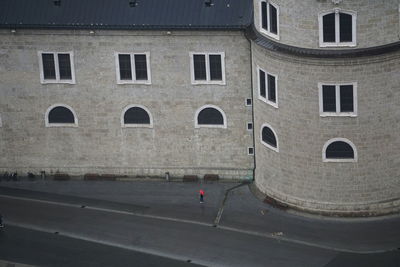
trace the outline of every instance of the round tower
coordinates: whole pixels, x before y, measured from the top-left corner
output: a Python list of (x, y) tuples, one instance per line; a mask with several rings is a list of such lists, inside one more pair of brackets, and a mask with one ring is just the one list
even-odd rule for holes
[(375, 215), (399, 211), (400, 205), (400, 56), (398, 0), (377, 1), (361, 0), (306, 0), (302, 1), (288, 0), (254, 0), (254, 26), (246, 32), (252, 43), (252, 55), (256, 165), (255, 180), (257, 187), (269, 196), (290, 206), (309, 211), (330, 214)]

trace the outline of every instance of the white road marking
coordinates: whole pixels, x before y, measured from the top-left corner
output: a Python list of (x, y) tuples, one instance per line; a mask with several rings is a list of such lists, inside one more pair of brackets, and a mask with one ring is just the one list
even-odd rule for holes
[[(85, 206), (85, 209), (119, 214), (126, 215), (130, 215), (147, 218), (175, 222), (192, 224), (210, 227), (215, 225), (211, 223), (207, 223), (196, 221), (163, 216), (145, 214), (118, 210), (76, 204), (74, 204), (53, 201), (33, 199), (32, 198), (18, 197), (0, 194), (0, 198), (6, 198), (48, 204), (76, 208), (80, 209)], [(302, 245), (339, 252), (343, 252), (363, 254), (378, 253), (386, 252), (388, 250), (380, 250), (360, 251), (335, 247), (313, 243), (306, 241), (295, 239), (272, 233), (247, 230), (240, 229), (231, 227), (218, 225), (217, 228), (224, 230), (255, 236)], [(26, 224), (13, 223), (12, 225), (20, 226), (25, 228), (32, 229), (44, 232), (53, 232), (38, 227)], [(71, 233), (68, 237), (80, 238)], [(99, 243), (103, 242), (102, 240), (94, 241), (91, 239), (86, 241), (98, 242)], [(125, 248), (122, 245), (116, 244), (117, 247)]]

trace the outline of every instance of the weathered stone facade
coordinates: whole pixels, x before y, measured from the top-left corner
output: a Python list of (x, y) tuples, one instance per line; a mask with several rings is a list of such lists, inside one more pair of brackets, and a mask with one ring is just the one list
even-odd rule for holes
[[(113, 30), (95, 29), (91, 34), (89, 30), (43, 29), (18, 29), (13, 33), (8, 30), (0, 30), (0, 171), (68, 173), (74, 175), (96, 173), (138, 176), (148, 175), (160, 176), (169, 171), (172, 176), (216, 174), (225, 179), (252, 179), (254, 170), (256, 186), (270, 197), (296, 208), (320, 213), (383, 214), (398, 211), (400, 207), (400, 46), (392, 46), (399, 42), (400, 22), (398, 0), (379, 1), (361, 0), (354, 1), (310, 0), (273, 0), (274, 5), (278, 7), (279, 39), (264, 35), (256, 40), (249, 37), (248, 31), (253, 25), (246, 25), (248, 30), (133, 30)], [(351, 11), (356, 22), (355, 43), (350, 46), (321, 47), (319, 17), (323, 11)], [(319, 83), (356, 83), (356, 114), (349, 116), (321, 116)], [(40, 84), (38, 51), (70, 51), (74, 52), (75, 84)], [(190, 71), (190, 52), (225, 52), (226, 85), (192, 85)], [(115, 52), (150, 52), (151, 85), (117, 84)], [(354, 143), (357, 155), (355, 162), (324, 162), (323, 149), (329, 139), (344, 138)], [(78, 116), (78, 127), (45, 127), (45, 115), (47, 108), (58, 103), (70, 106)], [(133, 104), (144, 106), (151, 112), (154, 127), (140, 128), (121, 128), (121, 114), (125, 107)], [(195, 112), (204, 105), (215, 105), (224, 111), (227, 121), (227, 128), (195, 128)], [(277, 76), (277, 106), (272, 106), (259, 99), (258, 67)], [(261, 143), (261, 127), (267, 123), (275, 132), (279, 147), (276, 152)], [(255, 30), (260, 32), (260, 0), (253, 0)], [(254, 148), (255, 156), (248, 155), (248, 148)], [(244, 105), (249, 97), (253, 102), (253, 106)], [(253, 131), (247, 130), (247, 123), (253, 123)], [(342, 51), (350, 52), (343, 57)]]
[[(72, 175), (82, 175), (86, 173), (111, 173), (129, 175), (162, 175), (169, 170), (171, 176), (214, 174), (219, 174), (221, 178), (247, 179), (252, 177), (253, 157), (248, 155), (247, 148), (253, 146), (252, 135), (246, 128), (247, 121), (251, 121), (251, 107), (245, 107), (245, 99), (251, 97), (251, 70), (250, 44), (241, 31), (209, 32), (174, 32), (168, 36), (166, 32), (144, 31), (96, 31), (96, 35), (89, 35), (88, 31), (71, 31), (19, 30), (15, 35), (3, 29), (0, 39), (0, 74), (1, 86), (0, 109), (3, 125), (0, 129), (0, 171), (39, 172), (39, 171), (68, 173)], [(38, 51), (74, 51), (76, 84), (40, 84)], [(190, 79), (189, 52), (225, 52), (226, 85), (192, 85)], [(150, 52), (151, 85), (117, 85), (116, 80), (115, 52)], [(65, 104), (74, 109), (78, 119), (78, 127), (45, 128), (45, 111), (52, 105), (57, 103)], [(120, 119), (123, 109), (132, 103), (146, 106), (154, 119), (153, 128), (122, 128)], [(227, 119), (227, 128), (195, 128), (195, 111), (207, 104), (218, 106), (225, 112)]]

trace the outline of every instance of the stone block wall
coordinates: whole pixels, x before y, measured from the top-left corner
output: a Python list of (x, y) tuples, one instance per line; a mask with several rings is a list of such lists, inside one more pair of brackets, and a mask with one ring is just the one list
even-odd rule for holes
[[(163, 175), (167, 170), (173, 175), (216, 173), (223, 178), (251, 178), (254, 157), (248, 155), (247, 148), (252, 146), (252, 133), (246, 130), (246, 123), (251, 120), (251, 107), (245, 107), (245, 99), (251, 97), (251, 68), (250, 45), (241, 31), (200, 32), (178, 31), (170, 34), (160, 31), (97, 31), (91, 35), (89, 31), (47, 30), (19, 30), (14, 34), (2, 29), (0, 37), (0, 114), (2, 121), (0, 132), (0, 171), (38, 172), (42, 170), (49, 172), (65, 172), (74, 175), (97, 172), (130, 175)], [(189, 52), (225, 52), (226, 85), (191, 85)], [(74, 51), (76, 84), (40, 84), (38, 51), (61, 52)], [(116, 80), (115, 52), (150, 52), (151, 85), (118, 85)], [(65, 104), (73, 108), (77, 115), (80, 126), (75, 128), (59, 127), (45, 128), (45, 113), (48, 107), (57, 103)], [(129, 104), (139, 104), (148, 108), (153, 118), (153, 128), (122, 128), (120, 120), (122, 111)], [(216, 105), (225, 112), (227, 119), (227, 129), (207, 128), (195, 128), (195, 111), (206, 104)]]

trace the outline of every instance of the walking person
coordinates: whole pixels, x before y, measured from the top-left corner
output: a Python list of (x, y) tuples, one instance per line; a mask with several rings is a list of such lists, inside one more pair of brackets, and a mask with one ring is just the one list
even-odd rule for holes
[(200, 194), (200, 203), (204, 203), (204, 194), (205, 194), (203, 190), (201, 188), (199, 192)]

